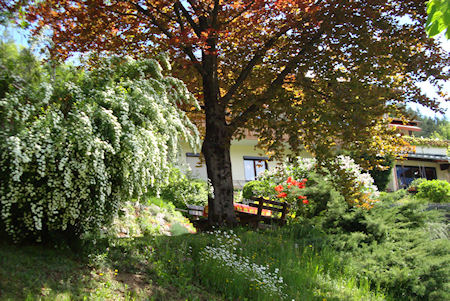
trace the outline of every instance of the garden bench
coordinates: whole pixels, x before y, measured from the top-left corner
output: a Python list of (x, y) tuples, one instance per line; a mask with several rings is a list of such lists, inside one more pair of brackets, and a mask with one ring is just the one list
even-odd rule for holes
[(205, 216), (204, 215), (204, 206), (201, 206), (188, 204), (186, 205), (188, 209), (187, 212), (188, 215), (192, 216), (192, 219), (197, 220), (201, 217)]
[[(288, 204), (286, 202), (282, 202), (260, 198), (252, 198), (250, 203), (246, 205), (238, 203), (234, 203), (235, 211), (240, 224), (247, 225), (252, 225), (257, 227), (260, 222), (267, 224), (275, 223), (281, 225), (286, 225), (286, 218), (289, 208)], [(187, 204), (187, 210), (180, 210), (190, 215), (189, 219), (193, 222), (195, 226), (204, 226), (207, 220), (200, 217), (207, 217), (207, 210), (202, 206), (193, 205)]]
[[(261, 222), (268, 223), (276, 223), (280, 225), (286, 225), (286, 217), (289, 209), (289, 205), (285, 202), (281, 202), (272, 200), (268, 200), (261, 197), (258, 198), (252, 198), (250, 203), (248, 205), (251, 207), (257, 208), (257, 212), (256, 214), (248, 212), (236, 211), (237, 216), (239, 219), (241, 224), (252, 224), (256, 226)], [(263, 210), (268, 210), (272, 214), (263, 214)]]

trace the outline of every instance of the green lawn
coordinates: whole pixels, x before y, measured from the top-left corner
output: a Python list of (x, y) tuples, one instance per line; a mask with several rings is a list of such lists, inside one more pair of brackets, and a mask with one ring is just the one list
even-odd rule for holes
[(118, 248), (110, 248), (111, 252), (106, 251), (102, 253), (99, 248), (89, 254), (81, 253), (75, 253), (69, 250), (59, 250), (41, 246), (18, 246), (0, 243), (0, 300), (186, 300), (188, 295), (190, 300), (211, 300), (216, 298), (194, 286), (183, 292), (168, 284), (159, 284), (150, 272), (152, 266), (140, 252), (145, 248), (141, 248), (139, 252), (133, 252), (133, 248), (146, 243), (146, 239), (127, 242), (128, 249)]
[(244, 229), (192, 235), (168, 236), (147, 236), (132, 238), (106, 238), (85, 245), (77, 252), (40, 246), (18, 246), (4, 243), (0, 244), (0, 300), (212, 300), (348, 300), (384, 300), (383, 294), (371, 292), (367, 281), (357, 281), (345, 267), (345, 263), (331, 250), (325, 247), (319, 236), (307, 235), (308, 239), (300, 239), (304, 234), (297, 227), (258, 232)]
[[(449, 295), (448, 274), (450, 257), (447, 226), (442, 220), (442, 214), (424, 210), (421, 205), (412, 203), (398, 206), (379, 206), (368, 213), (360, 210), (320, 217), (323, 225), (306, 220), (285, 226), (257, 230), (245, 228), (223, 229), (194, 234), (189, 233), (191, 226), (176, 210), (160, 207), (137, 211), (130, 207), (106, 232), (86, 238), (72, 250), (60, 243), (59, 247), (38, 245), (14, 245), (0, 241), (0, 300), (290, 300), (316, 300), (321, 301), (346, 300), (447, 300)], [(322, 229), (326, 226), (329, 234)]]

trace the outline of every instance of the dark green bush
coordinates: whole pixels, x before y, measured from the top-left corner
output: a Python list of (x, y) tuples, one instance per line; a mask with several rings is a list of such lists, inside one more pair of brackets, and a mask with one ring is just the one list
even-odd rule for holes
[(184, 174), (177, 168), (172, 168), (169, 173), (169, 179), (167, 184), (163, 184), (156, 189), (151, 189), (150, 195), (156, 196), (158, 188), (159, 190), (159, 196), (163, 199), (173, 203), (176, 208), (185, 209), (187, 204), (205, 206), (208, 201), (208, 184), (204, 181), (199, 179), (195, 179), (189, 174)]
[(420, 198), (425, 199), (432, 203), (446, 203), (450, 202), (450, 185), (447, 181), (441, 180), (431, 180), (429, 181), (424, 181), (418, 185), (417, 189), (418, 193), (417, 192), (416, 197)]
[(401, 189), (394, 192), (380, 192), (379, 200), (384, 203), (389, 203), (391, 204), (396, 202), (408, 196), (409, 195), (407, 191), (405, 189)]
[(372, 177), (376, 186), (378, 187), (379, 191), (384, 191), (390, 181), (391, 177), (391, 171), (393, 167), (394, 163), (394, 159), (390, 158), (384, 158), (382, 163), (380, 165), (387, 169), (381, 170), (383, 169), (375, 168), (369, 170), (369, 173)]
[(259, 193), (262, 189), (263, 191), (263, 185), (261, 181), (255, 180), (246, 183), (243, 188), (242, 194), (244, 199), (251, 199), (252, 197), (259, 196)]
[(425, 206), (418, 203), (410, 203), (403, 205), (379, 204), (369, 211), (357, 208), (349, 209), (341, 202), (332, 201), (328, 204), (328, 208), (317, 222), (326, 233), (330, 234), (330, 241), (336, 249), (341, 251), (342, 256), (346, 258), (351, 257), (350, 262), (361, 278), (368, 278), (374, 286), (378, 286), (385, 289), (398, 300), (449, 300), (450, 250), (450, 243), (447, 238), (446, 227), (438, 225), (446, 225), (442, 220), (442, 214), (436, 211), (426, 211)]
[(327, 209), (327, 205), (329, 201), (337, 200), (341, 202), (345, 202), (344, 198), (340, 193), (335, 190), (332, 183), (324, 178), (324, 176), (313, 171), (310, 171), (307, 176), (308, 181), (305, 188), (303, 194), (308, 198), (309, 202), (308, 206), (299, 207), (297, 214), (297, 216), (301, 216), (306, 218), (310, 218), (318, 215), (322, 212)]

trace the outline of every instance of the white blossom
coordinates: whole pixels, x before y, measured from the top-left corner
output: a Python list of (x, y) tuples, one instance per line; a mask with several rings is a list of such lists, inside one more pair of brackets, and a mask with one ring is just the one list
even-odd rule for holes
[[(2, 124), (13, 124), (18, 130), (0, 129), (0, 171), (2, 175), (0, 189), (0, 218), (8, 233), (16, 240), (31, 234), (38, 238), (45, 221), (51, 230), (64, 230), (70, 225), (77, 225), (83, 232), (98, 227), (117, 210), (120, 201), (140, 196), (146, 192), (148, 186), (164, 180), (168, 176), (169, 165), (178, 149), (178, 142), (180, 133), (195, 148), (199, 140), (197, 129), (176, 105), (182, 101), (173, 97), (182, 97), (195, 102), (192, 97), (184, 95), (187, 91), (185, 85), (177, 79), (164, 77), (157, 62), (150, 60), (138, 62), (128, 58), (128, 63), (119, 65), (123, 69), (104, 72), (100, 70), (87, 73), (83, 81), (65, 83), (65, 92), (74, 102), (69, 111), (64, 114), (59, 103), (50, 101), (58, 96), (49, 83), (44, 83), (38, 87), (27, 87), (0, 100), (0, 111), (8, 113), (0, 116)], [(115, 71), (122, 80), (111, 80), (99, 85), (99, 76), (113, 76)], [(127, 71), (135, 76), (129, 79)], [(133, 68), (140, 72), (132, 73)]]

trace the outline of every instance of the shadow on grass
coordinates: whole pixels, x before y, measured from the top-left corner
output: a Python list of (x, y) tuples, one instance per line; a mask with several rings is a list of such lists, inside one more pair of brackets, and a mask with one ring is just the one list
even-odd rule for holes
[(118, 300), (123, 299), (154, 300), (277, 300), (283, 297), (253, 291), (260, 288), (254, 280), (227, 268), (226, 263), (215, 260), (206, 260), (204, 251), (207, 246), (218, 247), (224, 245), (235, 255), (234, 259), (247, 258), (249, 263), (268, 268), (271, 273), (278, 269), (284, 280), (284, 292), (290, 299), (301, 300), (381, 300), (380, 296), (372, 295), (368, 284), (357, 283), (355, 279), (350, 279), (333, 251), (327, 247), (327, 238), (311, 228), (303, 227), (293, 227), (256, 231), (244, 228), (235, 229), (233, 236), (240, 239), (234, 251), (226, 234), (222, 231), (221, 238), (215, 234), (204, 233), (196, 235), (187, 234), (176, 236), (148, 236), (132, 238), (117, 238), (91, 239), (82, 244), (78, 251), (55, 249), (37, 245), (22, 246), (0, 243), (0, 300), (34, 300), (38, 299), (59, 300)]
[(188, 291), (183, 291), (167, 282), (155, 277), (154, 264), (148, 260), (152, 258), (154, 237), (141, 237), (137, 238), (112, 238), (86, 243), (76, 251), (68, 249), (56, 249), (40, 245), (16, 245), (0, 241), (0, 300), (167, 300), (186, 300), (186, 295), (191, 300), (211, 300), (216, 298), (195, 287), (190, 287)]
[(80, 298), (94, 287), (90, 274), (90, 270), (81, 264), (70, 251), (53, 250), (40, 246), (18, 246), (5, 243), (0, 243), (0, 299), (13, 300), (36, 299), (39, 297), (45, 298), (69, 296), (73, 298)]

